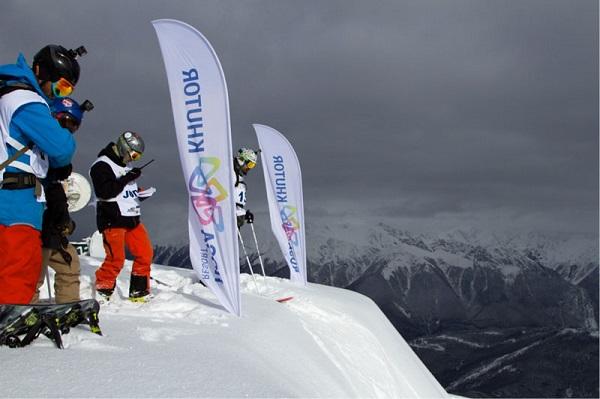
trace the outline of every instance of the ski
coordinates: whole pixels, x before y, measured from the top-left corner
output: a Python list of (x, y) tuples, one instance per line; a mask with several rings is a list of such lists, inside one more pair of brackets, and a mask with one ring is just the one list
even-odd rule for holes
[(98, 302), (92, 299), (62, 304), (30, 304), (26, 305), (10, 304), (0, 304), (0, 346), (5, 345), (13, 348), (27, 346), (41, 334), (50, 339), (59, 348), (63, 348), (61, 335), (69, 333), (70, 329), (80, 324), (87, 324), (93, 333), (102, 335), (99, 323), (98, 315), (100, 307)]

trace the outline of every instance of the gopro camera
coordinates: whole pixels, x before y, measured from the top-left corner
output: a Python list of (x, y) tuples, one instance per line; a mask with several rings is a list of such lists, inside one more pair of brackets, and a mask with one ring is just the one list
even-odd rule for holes
[(84, 46), (80, 46), (74, 50), (73, 49), (69, 50), (69, 55), (74, 59), (76, 59), (88, 53)]
[(88, 112), (94, 109), (94, 106), (92, 102), (86, 99), (80, 106), (80, 109), (84, 112)]

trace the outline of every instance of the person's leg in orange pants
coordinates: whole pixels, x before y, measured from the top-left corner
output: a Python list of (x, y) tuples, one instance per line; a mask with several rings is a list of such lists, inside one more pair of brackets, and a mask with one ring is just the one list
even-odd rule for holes
[(143, 224), (141, 222), (136, 228), (127, 231), (125, 238), (126, 246), (134, 257), (130, 283), (130, 297), (147, 296), (150, 291), (150, 286), (149, 281), (153, 256), (153, 248), (147, 232)]
[(36, 291), (36, 284), (41, 272), (42, 252), (41, 233), (29, 225), (16, 225), (8, 226), (0, 225), (0, 304), (29, 304)]
[(117, 276), (123, 267), (125, 260), (125, 237), (127, 230), (124, 228), (109, 228), (103, 231), (104, 248), (106, 253), (105, 259), (101, 266), (96, 272), (96, 290), (101, 290), (110, 295), (115, 286)]

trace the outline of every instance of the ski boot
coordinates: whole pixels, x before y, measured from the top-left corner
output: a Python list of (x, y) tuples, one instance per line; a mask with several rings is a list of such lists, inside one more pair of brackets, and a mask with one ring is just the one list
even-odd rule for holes
[(131, 302), (142, 303), (148, 302), (150, 293), (149, 290), (149, 276), (138, 276), (132, 274), (130, 280), (129, 295), (129, 299)]
[(113, 288), (96, 288), (97, 298), (99, 303), (102, 304), (107, 304), (110, 300), (115, 288), (115, 286), (111, 287)]

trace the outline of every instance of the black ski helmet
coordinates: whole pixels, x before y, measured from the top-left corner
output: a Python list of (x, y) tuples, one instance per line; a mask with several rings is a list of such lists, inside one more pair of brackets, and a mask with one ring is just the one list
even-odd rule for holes
[(67, 79), (71, 84), (76, 85), (80, 74), (80, 69), (77, 58), (87, 53), (85, 47), (81, 46), (74, 50), (68, 50), (64, 47), (59, 45), (47, 45), (37, 52), (33, 60), (33, 66), (39, 66), (38, 77), (41, 81), (57, 82), (61, 77)]

